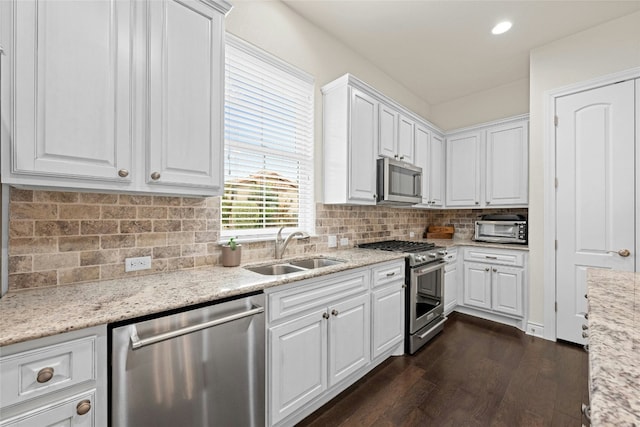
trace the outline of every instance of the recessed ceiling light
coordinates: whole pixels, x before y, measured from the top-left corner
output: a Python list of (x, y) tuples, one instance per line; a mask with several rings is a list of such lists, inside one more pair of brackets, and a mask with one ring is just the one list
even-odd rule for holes
[(492, 30), (492, 34), (496, 35), (501, 34), (506, 32), (512, 27), (512, 23), (508, 21), (503, 21), (494, 26)]

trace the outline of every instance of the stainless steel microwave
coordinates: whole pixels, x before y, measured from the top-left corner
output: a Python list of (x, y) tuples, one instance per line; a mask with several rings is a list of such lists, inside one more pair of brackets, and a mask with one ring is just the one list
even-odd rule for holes
[(400, 205), (412, 205), (421, 203), (422, 199), (422, 191), (421, 187), (422, 177), (422, 168), (400, 161), (387, 158), (381, 158), (377, 160), (377, 204)]
[(512, 243), (527, 244), (528, 238), (527, 221), (521, 215), (514, 219), (512, 215), (504, 219), (496, 215), (495, 217), (489, 218), (484, 217), (480, 220), (475, 222), (475, 233), (474, 240), (495, 243)]

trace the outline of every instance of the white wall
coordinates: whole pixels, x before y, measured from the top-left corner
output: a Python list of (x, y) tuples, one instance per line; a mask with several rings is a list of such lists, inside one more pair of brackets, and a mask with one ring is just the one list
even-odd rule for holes
[(377, 89), (381, 92), (423, 117), (428, 118), (430, 113), (430, 106), (357, 53), (330, 35), (301, 17), (279, 1), (247, 0), (233, 0), (234, 7), (226, 18), (227, 31), (253, 44), (314, 76), (316, 85), (315, 102), (315, 157), (316, 179), (315, 186), (316, 200), (322, 201), (322, 182), (320, 178), (322, 169), (322, 96), (320, 90), (322, 86), (349, 72)]
[(447, 102), (431, 106), (431, 114), (429, 118), (434, 124), (447, 131), (517, 115), (529, 113), (529, 79), (525, 78), (517, 81)]
[(551, 43), (531, 51), (530, 62), (530, 193), (529, 215), (530, 285), (531, 292), (530, 321), (543, 323), (544, 269), (543, 234), (544, 230), (544, 160), (543, 156), (544, 130), (544, 95), (547, 91), (612, 73), (640, 66), (640, 12), (636, 12)]

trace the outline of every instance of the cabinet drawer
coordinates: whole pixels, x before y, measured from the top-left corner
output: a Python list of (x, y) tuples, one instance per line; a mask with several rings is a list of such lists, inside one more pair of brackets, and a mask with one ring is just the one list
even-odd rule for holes
[(377, 267), (372, 270), (372, 274), (373, 288), (378, 287), (390, 283), (394, 281), (400, 280), (404, 281), (405, 267), (404, 261), (401, 262)]
[(524, 266), (524, 253), (521, 251), (506, 251), (486, 249), (485, 248), (477, 249), (467, 248), (464, 253), (464, 260), (478, 262), (488, 262), (494, 264), (498, 264), (514, 266)]
[(366, 291), (370, 287), (367, 280), (369, 271), (362, 271), (357, 273), (349, 274), (327, 280), (323, 280), (313, 284), (303, 285), (298, 288), (292, 288), (285, 291), (275, 292), (268, 296), (269, 312), (269, 320), (272, 321), (303, 312), (310, 309), (321, 306), (325, 306), (336, 300), (340, 300), (346, 297)]
[(94, 389), (84, 393), (80, 394), (61, 401), (50, 404), (2, 422), (0, 422), (0, 427), (32, 427), (53, 426), (88, 427), (98, 425), (95, 414), (96, 396), (96, 390)]
[(96, 345), (96, 336), (90, 336), (85, 338), (74, 340), (14, 354), (0, 358), (0, 373), (2, 380), (0, 387), (0, 407), (6, 407), (18, 403), (87, 381), (96, 379), (95, 359)]

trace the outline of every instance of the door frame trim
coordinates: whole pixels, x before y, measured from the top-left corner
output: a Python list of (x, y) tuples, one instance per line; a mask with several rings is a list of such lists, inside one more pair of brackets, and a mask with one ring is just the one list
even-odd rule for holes
[(620, 81), (640, 78), (640, 66), (630, 69), (602, 76), (546, 91), (544, 95), (543, 131), (544, 187), (544, 233), (543, 250), (544, 282), (543, 286), (544, 298), (544, 338), (553, 341), (557, 340), (557, 317), (555, 309), (556, 297), (556, 257), (555, 240), (557, 236), (556, 217), (555, 183), (556, 173), (556, 137), (554, 121), (556, 113), (556, 99), (560, 97), (613, 84)]

